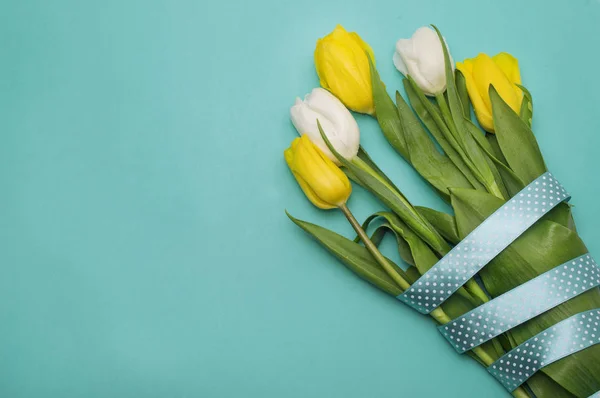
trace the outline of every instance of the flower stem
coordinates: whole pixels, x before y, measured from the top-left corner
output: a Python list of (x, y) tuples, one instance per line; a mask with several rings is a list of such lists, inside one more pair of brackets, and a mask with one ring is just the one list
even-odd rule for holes
[(374, 258), (403, 291), (406, 291), (411, 285), (399, 274), (385, 257), (381, 253), (362, 228), (360, 224), (353, 215), (345, 203), (339, 207), (350, 223), (355, 231), (363, 242), (365, 246)]
[(512, 393), (513, 397), (518, 398), (531, 398), (531, 396), (523, 387), (519, 387)]
[(465, 286), (466, 290), (474, 296), (480, 299), (483, 303), (487, 303), (489, 301), (489, 297), (487, 295), (475, 280), (475, 279), (471, 278), (473, 279), (468, 280)]

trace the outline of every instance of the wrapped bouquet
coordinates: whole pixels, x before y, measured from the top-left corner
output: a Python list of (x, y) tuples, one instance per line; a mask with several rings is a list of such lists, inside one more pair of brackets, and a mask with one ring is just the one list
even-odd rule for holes
[[(356, 231), (357, 239), (350, 239), (315, 224), (290, 217), (293, 222), (307, 232), (361, 278), (419, 312), (432, 317), (451, 346), (482, 364), (514, 397), (600, 397), (600, 270), (578, 236), (565, 188), (549, 172), (532, 131), (533, 101), (521, 80), (517, 59), (504, 52), (492, 57), (482, 54), (455, 64), (438, 28), (420, 27), (411, 38), (398, 40), (393, 61), (404, 78), (405, 99), (398, 91), (392, 100), (376, 69), (374, 51), (355, 33), (349, 33), (340, 26), (316, 43), (315, 62), (322, 88), (317, 88), (291, 108), (291, 119), (300, 135), (285, 152), (285, 160), (308, 199), (320, 209), (340, 209)], [(433, 191), (452, 206), (453, 215), (412, 205), (360, 145), (359, 127), (349, 110), (375, 116), (388, 143), (433, 187)], [(387, 208), (359, 223), (346, 204), (352, 190), (351, 180), (373, 194)], [(379, 252), (379, 243), (388, 233), (395, 238), (403, 263), (401, 267)], [(471, 119), (471, 107), (478, 123)]]

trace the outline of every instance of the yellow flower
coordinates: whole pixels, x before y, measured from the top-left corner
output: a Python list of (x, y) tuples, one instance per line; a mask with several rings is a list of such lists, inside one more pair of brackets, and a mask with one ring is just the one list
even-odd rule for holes
[(321, 151), (317, 146), (313, 144), (307, 136), (303, 135), (293, 141), (290, 147), (284, 152), (284, 156), (287, 163), (294, 176), (307, 197), (314, 205), (322, 209), (330, 209), (338, 207), (345, 204), (351, 193), (352, 188), (347, 176), (326, 156)]
[(320, 81), (321, 86), (331, 92), (337, 97), (349, 108), (354, 111), (367, 114), (374, 114), (373, 98), (369, 64), (367, 54), (375, 64), (374, 54), (370, 46), (361, 39), (359, 35), (354, 32), (348, 32), (339, 24), (330, 34), (318, 40), (314, 55), (316, 68)]
[(494, 132), (491, 103), (489, 95), (489, 86), (493, 85), (501, 97), (514, 111), (518, 113), (520, 109), (522, 100), (522, 92), (515, 84), (521, 84), (521, 77), (517, 59), (508, 53), (500, 53), (493, 57), (484, 54), (480, 54), (476, 57), (472, 59), (467, 59), (462, 63), (457, 63), (456, 66), (465, 76), (468, 93), (475, 110), (477, 118), (482, 127), (489, 132)]

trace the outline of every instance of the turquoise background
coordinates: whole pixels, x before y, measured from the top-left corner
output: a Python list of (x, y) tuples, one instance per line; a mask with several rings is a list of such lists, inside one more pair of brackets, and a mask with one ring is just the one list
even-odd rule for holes
[[(600, 123), (598, 119), (600, 0), (522, 1), (343, 0), (290, 2), (278, 0), (199, 2), (188, 0), (129, 0), (84, 1), (3, 0), (0, 11), (0, 397), (299, 397), (508, 397), (484, 369), (453, 351), (429, 320), (359, 280), (286, 219), (284, 211), (353, 236), (340, 213), (317, 211), (303, 196), (284, 164), (282, 152), (296, 135), (287, 115), (291, 104), (318, 84), (312, 60), (315, 41), (340, 23), (362, 35), (374, 48), (381, 74), (391, 92), (402, 84), (391, 62), (395, 41), (428, 22), (440, 26), (457, 61), (484, 52), (509, 51), (520, 59), (524, 82), (535, 97), (534, 127), (550, 168), (572, 193), (579, 229), (592, 253), (600, 253), (598, 162)], [(388, 146), (373, 120), (359, 115), (363, 146), (415, 204), (445, 208), (430, 189)], [(349, 203), (360, 219), (383, 207), (357, 187)]]

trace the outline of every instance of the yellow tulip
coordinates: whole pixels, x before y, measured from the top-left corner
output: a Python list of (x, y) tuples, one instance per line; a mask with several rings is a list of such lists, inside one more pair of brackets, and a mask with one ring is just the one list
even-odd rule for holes
[(521, 91), (515, 84), (521, 84), (521, 77), (517, 59), (508, 53), (500, 53), (493, 57), (484, 54), (480, 54), (476, 57), (471, 59), (467, 59), (462, 63), (455, 64), (465, 77), (468, 92), (478, 120), (482, 127), (489, 132), (494, 132), (491, 102), (489, 95), (489, 86), (493, 85), (501, 97), (515, 112), (519, 112), (523, 96)]
[(340, 168), (333, 163), (317, 146), (313, 144), (307, 136), (303, 135), (293, 141), (290, 147), (284, 153), (285, 160), (297, 181), (307, 197), (314, 205), (322, 209), (330, 209), (339, 207), (345, 204), (350, 195), (352, 190), (350, 182), (347, 177)]
[(316, 68), (320, 81), (321, 86), (331, 92), (337, 97), (350, 109), (359, 113), (374, 114), (374, 109), (372, 89), (368, 56), (375, 63), (374, 55), (370, 46), (361, 39), (359, 35), (354, 32), (348, 32), (340, 24), (332, 32), (323, 38), (318, 40), (314, 55)]

